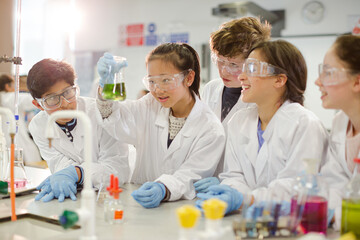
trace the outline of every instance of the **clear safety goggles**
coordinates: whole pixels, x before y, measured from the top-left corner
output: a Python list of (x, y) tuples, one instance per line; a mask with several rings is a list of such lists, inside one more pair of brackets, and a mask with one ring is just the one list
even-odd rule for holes
[(277, 67), (265, 62), (260, 61), (256, 59), (250, 58), (248, 58), (243, 65), (243, 67), (242, 71), (245, 73), (249, 76), (264, 77), (277, 75), (282, 73), (286, 72), (280, 68)]
[(69, 103), (76, 101), (78, 94), (79, 96), (79, 91), (78, 86), (74, 85), (69, 87), (68, 87), (56, 93), (47, 96), (43, 98), (36, 98), (36, 100), (40, 105), (40, 106), (46, 110), (53, 110), (61, 107), (62, 103), (63, 99), (64, 100)]
[(318, 67), (319, 73), (319, 78), (322, 84), (322, 85), (327, 86), (337, 85), (344, 82), (348, 79), (347, 74), (349, 73), (351, 74), (355, 72), (353, 71), (348, 69), (340, 68), (335, 68), (325, 64), (319, 64), (319, 69)]
[(148, 76), (144, 77), (143, 79), (143, 83), (148, 90), (151, 91), (155, 91), (156, 87), (161, 90), (163, 91), (167, 91), (172, 90), (178, 87), (179, 83), (183, 81), (186, 75), (191, 71), (193, 70), (189, 69), (184, 71), (177, 74), (169, 75)]
[(220, 70), (226, 69), (225, 70), (232, 75), (236, 76), (242, 73), (242, 63), (237, 63), (233, 62), (223, 59), (219, 58), (216, 54), (212, 54), (212, 57), (211, 55), (212, 60), (217, 66)]

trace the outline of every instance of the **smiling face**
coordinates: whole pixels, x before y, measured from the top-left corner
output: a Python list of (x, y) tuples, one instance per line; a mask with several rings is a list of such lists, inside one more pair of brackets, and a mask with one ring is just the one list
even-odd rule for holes
[(241, 85), (238, 79), (238, 77), (242, 70), (242, 65), (245, 59), (242, 55), (239, 55), (235, 57), (229, 58), (220, 55), (216, 55), (216, 59), (214, 61), (217, 66), (219, 73), (220, 76), (223, 81), (224, 85), (229, 88), (237, 88), (241, 87)]
[[(60, 98), (61, 103), (60, 107), (53, 110), (46, 110), (43, 108), (41, 106), (36, 100), (33, 100), (33, 104), (38, 108), (45, 111), (50, 115), (55, 112), (57, 111), (66, 110), (76, 110), (77, 108), (77, 101), (70, 102), (70, 103), (63, 99), (63, 95)], [(57, 82), (51, 87), (50, 87), (48, 91), (46, 92), (41, 96), (42, 98), (56, 94), (62, 93), (62, 91), (70, 87), (71, 85), (64, 80), (61, 80)], [(72, 120), (71, 118), (69, 119), (58, 119), (56, 122), (63, 125)]]
[[(352, 90), (352, 86), (354, 82), (353, 79), (358, 76), (350, 73), (343, 72), (340, 74), (333, 75), (337, 78), (342, 78), (333, 80), (339, 82), (338, 84), (326, 86), (323, 85), (320, 78), (316, 78), (315, 84), (318, 86), (321, 93), (322, 107), (330, 109), (340, 109), (344, 110), (349, 104), (355, 96), (355, 94)], [(346, 64), (340, 60), (336, 54), (336, 49), (334, 44), (326, 54), (324, 58), (323, 64), (332, 68), (345, 69), (347, 68)]]
[[(273, 97), (274, 90), (273, 85), (276, 79), (276, 76), (258, 77), (260, 76), (250, 76), (244, 72), (239, 75), (239, 80), (242, 86), (242, 90), (241, 99), (244, 102), (253, 103), (257, 103), (255, 104), (260, 105), (263, 103), (267, 102), (269, 98)], [(262, 53), (258, 48), (250, 53), (249, 58), (255, 59), (263, 62), (267, 62)]]
[[(178, 83), (176, 88), (166, 91), (163, 90), (156, 86), (154, 90), (151, 90), (151, 94), (160, 102), (163, 107), (170, 108), (175, 108), (178, 106), (183, 104), (191, 95), (189, 88), (193, 81), (193, 77), (191, 78), (192, 73), (191, 71), (187, 74), (185, 74), (184, 78), (181, 82), (182, 77), (177, 79)], [(173, 66), (171, 63), (165, 62), (159, 59), (149, 61), (147, 65), (148, 77), (152, 77), (164, 75), (175, 75), (183, 72)]]

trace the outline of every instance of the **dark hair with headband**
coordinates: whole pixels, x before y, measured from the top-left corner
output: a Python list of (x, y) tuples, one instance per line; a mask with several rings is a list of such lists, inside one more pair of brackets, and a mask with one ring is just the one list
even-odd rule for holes
[(303, 56), (299, 50), (292, 44), (284, 40), (273, 41), (263, 42), (255, 46), (250, 52), (256, 50), (260, 50), (265, 56), (266, 62), (279, 68), (283, 70), (285, 75), (287, 76), (286, 89), (285, 93), (283, 97), (283, 101), (290, 100), (290, 101), (299, 103), (303, 106), (304, 98), (303, 94), (305, 93), (307, 78), (307, 68), (305, 60)]
[(199, 93), (200, 81), (200, 67), (199, 58), (197, 53), (192, 47), (187, 44), (183, 43), (166, 43), (160, 45), (154, 49), (147, 55), (146, 60), (146, 64), (153, 60), (159, 59), (163, 61), (172, 63), (175, 67), (181, 71), (186, 71), (184, 70), (192, 69), (195, 73), (194, 80), (192, 84), (189, 88), (198, 96), (200, 97)]
[(341, 60), (345, 63), (346, 63), (348, 69), (349, 69), (356, 73), (360, 73), (360, 36), (350, 35), (342, 35), (337, 38), (334, 44), (336, 54), (339, 58)]
[(64, 81), (70, 85), (74, 85), (76, 76), (73, 67), (69, 64), (63, 61), (58, 61), (51, 59), (43, 59), (34, 65), (30, 70), (27, 79), (27, 86), (29, 91), (33, 98), (41, 98), (43, 94), (47, 92), (51, 87), (59, 81)]

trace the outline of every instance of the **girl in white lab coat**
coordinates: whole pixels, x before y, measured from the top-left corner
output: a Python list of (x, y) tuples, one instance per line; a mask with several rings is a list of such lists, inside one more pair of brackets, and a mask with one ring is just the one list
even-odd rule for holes
[(319, 65), (319, 77), (315, 82), (321, 92), (321, 98), (323, 107), (329, 109), (338, 109), (340, 110), (336, 115), (334, 119), (330, 137), (330, 142), (331, 150), (329, 160), (321, 170), (322, 175), (329, 181), (330, 190), (329, 209), (335, 209), (335, 228), (339, 230), (341, 221), (341, 201), (343, 188), (349, 181), (353, 173), (355, 164), (353, 159), (357, 157), (360, 151), (360, 53), (360, 36), (347, 35), (338, 37), (335, 42), (325, 55), (323, 63)]
[(245, 60), (243, 71), (239, 77), (243, 88), (241, 96), (242, 101), (256, 103), (256, 106), (241, 110), (234, 114), (228, 125), (228, 133), (226, 147), (224, 172), (220, 174), (221, 184), (210, 187), (208, 193), (198, 193), (199, 198), (204, 199), (212, 197), (218, 197), (228, 202), (227, 212), (237, 209), (242, 205), (245, 193), (248, 201), (260, 201), (260, 194), (270, 193), (282, 195), (283, 199), (290, 199), (293, 180), (295, 176), (305, 169), (301, 160), (305, 158), (314, 158), (324, 160), (327, 149), (327, 133), (319, 119), (311, 112), (303, 107), (303, 94), (306, 88), (307, 70), (305, 61), (299, 50), (293, 45), (285, 41), (279, 40), (259, 44), (251, 50), (249, 58)]
[[(147, 208), (158, 207), (161, 201), (173, 201), (183, 198), (192, 200), (195, 196), (193, 182), (202, 178), (212, 176), (224, 149), (225, 141), (225, 136), (223, 128), (220, 122), (208, 106), (199, 99), (200, 69), (198, 56), (195, 50), (187, 44), (167, 43), (159, 46), (148, 54), (146, 61), (148, 75), (142, 80), (151, 93), (136, 101), (114, 102), (113, 112), (103, 123), (106, 130), (115, 137), (136, 147), (136, 160), (135, 167), (131, 182), (143, 185), (132, 194), (135, 200)], [(108, 67), (112, 62), (112, 56), (106, 55), (98, 61), (99, 74), (103, 78), (108, 72)]]

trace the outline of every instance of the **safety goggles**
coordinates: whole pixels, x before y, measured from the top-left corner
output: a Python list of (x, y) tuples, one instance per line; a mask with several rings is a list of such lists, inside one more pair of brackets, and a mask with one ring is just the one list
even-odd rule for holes
[(243, 67), (242, 71), (248, 75), (248, 76), (259, 77), (265, 77), (277, 75), (282, 73), (286, 72), (280, 68), (277, 67), (265, 62), (260, 61), (256, 59), (250, 58), (248, 58), (243, 65)]
[(151, 91), (155, 91), (156, 87), (161, 90), (164, 91), (169, 91), (174, 89), (178, 87), (180, 82), (182, 82), (187, 74), (191, 71), (193, 70), (189, 69), (184, 71), (177, 74), (169, 75), (148, 76), (144, 77), (143, 79), (143, 83), (148, 90)]
[(319, 64), (319, 78), (322, 84), (322, 85), (327, 86), (337, 85), (344, 82), (348, 79), (347, 74), (350, 73), (350, 74), (355, 72), (353, 71), (348, 69), (340, 68), (335, 68), (325, 64)]
[(78, 94), (79, 96), (79, 91), (78, 86), (75, 85), (68, 87), (56, 93), (47, 96), (43, 98), (36, 98), (36, 100), (40, 105), (40, 106), (46, 110), (53, 110), (61, 107), (63, 99), (67, 102), (70, 103), (76, 101)]
[(212, 60), (217, 66), (220, 70), (224, 70), (225, 69), (229, 74), (237, 76), (238, 75), (242, 73), (242, 63), (237, 63), (233, 62), (223, 59), (219, 58), (216, 54), (212, 54), (211, 59), (212, 57)]

